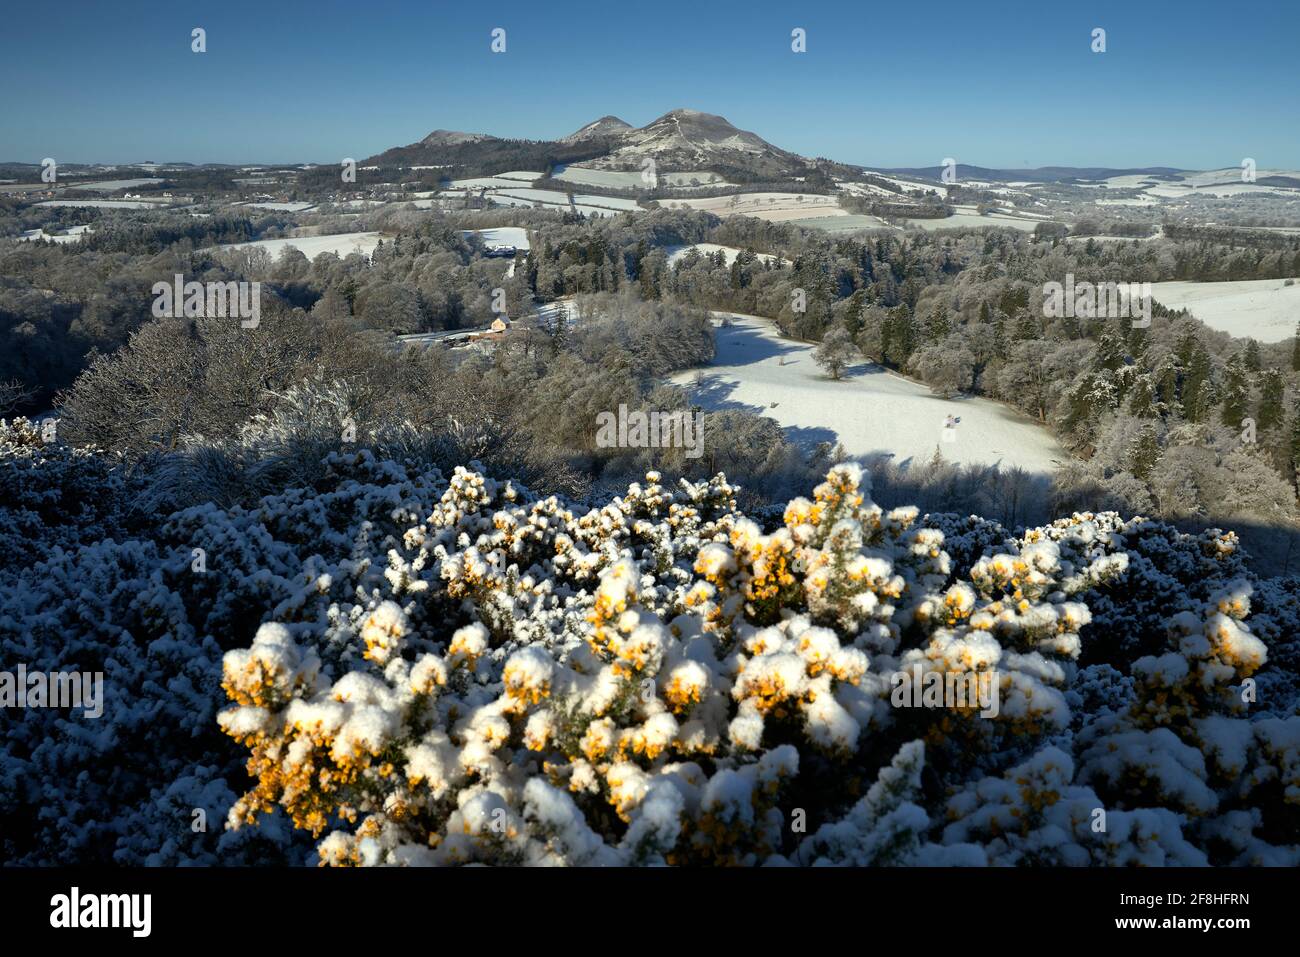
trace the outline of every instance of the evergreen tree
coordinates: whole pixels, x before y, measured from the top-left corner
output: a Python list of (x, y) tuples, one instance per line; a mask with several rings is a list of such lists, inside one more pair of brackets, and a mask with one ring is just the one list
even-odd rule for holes
[(1290, 478), (1295, 485), (1300, 486), (1300, 399), (1297, 399), (1296, 405), (1293, 410), (1290, 443), (1290, 462), (1292, 474)]
[(1208, 351), (1195, 339), (1191, 356), (1183, 364), (1186, 370), (1183, 381), (1181, 396), (1184, 417), (1190, 422), (1201, 422), (1213, 404), (1212, 361)]
[(1156, 387), (1151, 377), (1147, 375), (1139, 375), (1134, 382), (1128, 404), (1128, 412), (1136, 418), (1151, 419), (1160, 417), (1164, 411), (1164, 407), (1157, 397)]
[(912, 319), (910, 311), (906, 306), (900, 305), (891, 309), (885, 322), (882, 337), (882, 352), (886, 361), (900, 368), (905, 366), (915, 348), (915, 338)]
[(1181, 408), (1178, 399), (1178, 387), (1179, 369), (1177, 361), (1172, 355), (1166, 354), (1160, 359), (1152, 373), (1152, 377), (1155, 387), (1157, 400), (1162, 408), (1160, 414), (1177, 414)]
[(1250, 395), (1249, 378), (1246, 359), (1241, 352), (1234, 354), (1228, 361), (1225, 367), (1225, 374), (1222, 392), (1222, 423), (1232, 428), (1240, 428), (1242, 421), (1248, 416)]
[(1258, 430), (1263, 433), (1276, 428), (1283, 422), (1284, 408), (1285, 379), (1279, 369), (1265, 369), (1259, 377), (1261, 393), (1255, 416)]
[(1259, 345), (1255, 340), (1251, 339), (1247, 342), (1245, 353), (1245, 364), (1247, 369), (1252, 372), (1259, 372), (1262, 367), (1262, 362)]
[(1202, 347), (1198, 338), (1194, 332), (1188, 331), (1178, 339), (1174, 347), (1174, 352), (1180, 366), (1185, 369), (1189, 368), (1195, 355)]
[(1151, 424), (1143, 427), (1138, 437), (1130, 447), (1128, 455), (1128, 470), (1135, 476), (1143, 481), (1147, 481), (1160, 459), (1162, 452), (1155, 429)]
[(1104, 333), (1098, 341), (1095, 356), (1095, 365), (1097, 369), (1117, 370), (1126, 364), (1127, 352), (1125, 344), (1121, 338), (1110, 333)]
[(1014, 337), (1017, 340), (1029, 340), (1043, 338), (1038, 318), (1026, 309), (1020, 315), (1017, 321)]
[(862, 290), (857, 290), (850, 296), (844, 316), (844, 325), (855, 342), (863, 328), (863, 310), (866, 296)]
[(941, 301), (936, 304), (926, 324), (926, 338), (928, 343), (937, 344), (943, 341), (951, 331), (951, 323), (946, 304)]

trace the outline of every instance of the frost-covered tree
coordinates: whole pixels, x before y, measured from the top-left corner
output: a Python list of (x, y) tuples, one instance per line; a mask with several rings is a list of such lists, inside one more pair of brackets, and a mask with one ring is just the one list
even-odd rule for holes
[(833, 380), (839, 380), (858, 355), (857, 349), (849, 335), (848, 331), (841, 326), (835, 326), (822, 340), (813, 353), (814, 360)]

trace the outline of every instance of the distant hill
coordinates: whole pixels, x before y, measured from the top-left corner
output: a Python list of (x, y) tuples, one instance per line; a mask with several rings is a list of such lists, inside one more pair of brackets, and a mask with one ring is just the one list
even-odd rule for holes
[(638, 168), (646, 157), (652, 157), (663, 170), (693, 170), (707, 168), (738, 168), (757, 175), (790, 173), (807, 165), (808, 161), (798, 155), (772, 145), (754, 133), (736, 127), (723, 117), (690, 109), (675, 109), (640, 128), (623, 131), (615, 137), (617, 148), (590, 165), (607, 168)]
[(630, 124), (615, 116), (606, 115), (561, 139), (562, 143), (574, 143), (601, 137), (615, 137), (627, 131), (635, 129)]
[(576, 163), (603, 169), (637, 170), (648, 156), (664, 171), (694, 171), (707, 169), (749, 180), (787, 177), (809, 171), (815, 162), (770, 144), (754, 133), (739, 129), (723, 117), (690, 109), (673, 110), (637, 129), (616, 116), (606, 115), (555, 141), (504, 139), (486, 134), (436, 130), (411, 145), (391, 148), (364, 161), (364, 165), (395, 166), (442, 166), (483, 173), (513, 169), (545, 169), (555, 163)]
[[(1154, 178), (1177, 177), (1187, 171), (1170, 167), (1114, 168), (1050, 166), (1030, 169), (1001, 169), (961, 164), (956, 165), (957, 180), (968, 179), (1007, 182), (1059, 182), (1069, 180), (1099, 180), (1121, 175), (1146, 175)], [(877, 172), (940, 181), (944, 166), (905, 168), (871, 168)]]

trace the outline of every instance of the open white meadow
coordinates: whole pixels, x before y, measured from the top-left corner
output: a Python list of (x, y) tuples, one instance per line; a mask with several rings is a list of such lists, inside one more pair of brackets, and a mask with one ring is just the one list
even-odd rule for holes
[(1237, 337), (1248, 337), (1264, 343), (1280, 342), (1293, 336), (1300, 318), (1300, 277), (1290, 285), (1283, 279), (1218, 282), (1157, 282), (1152, 284), (1152, 296), (1160, 303), (1171, 309), (1188, 309), (1195, 317), (1211, 327)]
[[(565, 200), (545, 200), (501, 193), (490, 194), (492, 202), (500, 206), (534, 208), (538, 207), (551, 210), (564, 211), (570, 209), (570, 204)], [(615, 216), (619, 211), (611, 208), (577, 204), (573, 207), (577, 212), (590, 216)], [(424, 204), (437, 203), (436, 199), (428, 201), (416, 201), (413, 206), (420, 207)], [(564, 194), (554, 194), (562, 197)]]
[(359, 253), (367, 257), (371, 255), (382, 237), (379, 232), (359, 232), (327, 235), (271, 239), (222, 246), (221, 249), (264, 248), (273, 258), (277, 258), (287, 249), (298, 249), (310, 260), (323, 253), (336, 253), (341, 259), (353, 253)]
[(501, 175), (495, 176), (479, 177), (451, 180), (448, 185), (450, 189), (462, 190), (467, 189), (475, 190), (482, 189), (517, 188), (528, 185), (531, 181), (518, 180)]
[[(711, 255), (721, 250), (725, 255), (725, 260), (728, 266), (733, 264), (741, 250), (735, 247), (709, 243), (700, 243), (686, 246), (678, 245), (665, 246), (664, 249), (668, 256), (668, 264), (672, 266), (685, 257), (693, 249), (697, 250), (703, 255)], [(756, 253), (757, 258), (764, 263), (772, 263), (777, 257), (768, 254)]]
[(511, 246), (521, 250), (528, 250), (530, 246), (527, 230), (522, 227), (498, 227), (485, 229), (465, 231), (467, 233), (476, 233), (481, 237), (484, 245), (490, 248), (505, 246)]
[[(929, 461), (938, 447), (945, 459), (956, 463), (1016, 465), (1034, 473), (1049, 473), (1069, 456), (1045, 428), (999, 403), (975, 397), (947, 400), (932, 394), (928, 388), (863, 360), (838, 381), (831, 380), (812, 359), (814, 346), (784, 339), (770, 320), (753, 316), (733, 316), (733, 326), (716, 328), (717, 355), (710, 366), (677, 374), (671, 380), (689, 391), (692, 402), (710, 410), (745, 407), (771, 418), (787, 429), (793, 441), (812, 444), (822, 441), (840, 441), (851, 456), (863, 457), (886, 453), (898, 464)], [(950, 414), (961, 421), (945, 434), (945, 421)]]
[(112, 191), (122, 189), (136, 188), (141, 186), (160, 185), (167, 181), (159, 178), (138, 178), (129, 179), (80, 183), (71, 183), (67, 185), (67, 189)]
[(943, 197), (947, 197), (947, 186), (940, 183), (925, 181), (906, 180), (876, 172), (870, 174), (901, 188), (906, 194), (922, 195), (928, 192), (934, 192)]
[(866, 229), (892, 231), (898, 229), (878, 217), (864, 214), (855, 214), (851, 214), (819, 216), (787, 220), (793, 226), (833, 233), (848, 233)]
[[(556, 168), (552, 178), (576, 184), (621, 189), (640, 189), (648, 187), (640, 171), (621, 171), (590, 169), (578, 166), (564, 166)], [(688, 188), (693, 186), (728, 185), (719, 174), (706, 171), (692, 172), (660, 172), (658, 176), (659, 184), (676, 188)]]
[(806, 218), (847, 215), (847, 211), (841, 208), (836, 197), (813, 194), (760, 192), (735, 194), (713, 197), (662, 200), (659, 205), (668, 208), (687, 208), (711, 212), (719, 216), (740, 215), (750, 216), (772, 222), (780, 222)]
[(262, 209), (270, 211), (301, 212), (313, 208), (316, 204), (308, 202), (257, 202), (244, 204), (253, 208)]
[[(539, 202), (549, 205), (568, 206), (569, 202), (566, 194), (558, 191), (526, 188), (515, 188), (507, 192), (501, 192), (493, 195), (493, 198), (504, 197)], [(619, 211), (640, 209), (639, 205), (634, 199), (578, 194), (574, 193), (574, 203), (579, 206), (588, 206)]]
[(1013, 228), (1027, 232), (1033, 231), (1041, 219), (993, 213), (982, 216), (972, 211), (958, 211), (952, 216), (940, 219), (907, 219), (908, 226), (915, 226), (927, 231), (933, 231), (945, 229), (995, 227)]
[(47, 240), (59, 244), (78, 242), (84, 233), (92, 231), (91, 226), (87, 224), (68, 227), (66, 234), (52, 235), (45, 232), (43, 228), (33, 229), (24, 231), (22, 235), (18, 237), (18, 241), (30, 241)]
[(43, 207), (72, 207), (118, 209), (143, 209), (156, 207), (162, 204), (153, 202), (118, 200), (46, 200), (35, 205)]

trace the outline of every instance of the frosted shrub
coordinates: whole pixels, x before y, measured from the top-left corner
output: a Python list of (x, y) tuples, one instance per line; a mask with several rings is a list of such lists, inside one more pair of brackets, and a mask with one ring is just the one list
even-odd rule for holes
[(123, 496), (140, 484), (129, 476), (118, 457), (90, 449), (79, 449), (59, 442), (55, 434), (42, 433), (42, 426), (20, 417), (8, 422), (0, 418), (0, 515), (0, 568), (14, 568), (35, 563), (56, 547), (75, 547), (77, 543), (123, 534)]
[[(201, 505), (124, 522), (130, 489), (110, 461), (32, 448), (19, 433), (0, 449), (8, 483), (73, 491), (33, 532), (34, 561), (0, 581), (0, 648), (6, 668), (104, 670), (106, 703), (98, 724), (51, 708), (9, 711), (0, 734), (0, 822), (4, 859), (17, 862), (425, 864), (847, 864), (1070, 865), (1299, 863), (1300, 741), (1293, 645), (1298, 615), (1295, 590), (1251, 577), (1230, 534), (1183, 535), (1163, 524), (1086, 513), (1017, 535), (979, 519), (929, 518), (873, 505), (857, 468), (837, 466), (811, 494), (754, 519), (722, 476), (669, 489), (655, 473), (598, 508), (583, 508), (462, 467), (450, 474), (362, 450), (324, 454), (309, 486), (279, 489), (246, 506)], [(931, 678), (996, 690), (995, 711), (967, 699), (926, 704)], [(98, 482), (107, 493), (79, 539), (74, 521)]]
[[(558, 499), (535, 500), (511, 485), (458, 469), (440, 500), (387, 554), (384, 580), (358, 616), (350, 656), (318, 628), (263, 623), (251, 648), (226, 654), (224, 730), (248, 749), (255, 786), (231, 808), (229, 825), (244, 830), (278, 807), (317, 839), (322, 864), (587, 863), (1129, 864), (1206, 862), (1229, 846), (1241, 862), (1294, 855), (1293, 838), (1267, 840), (1274, 810), (1205, 828), (1229, 784), (1217, 768), (1252, 770), (1259, 790), (1295, 803), (1294, 719), (1253, 722), (1235, 706), (1241, 681), (1267, 664), (1267, 648), (1245, 625), (1249, 605), (1241, 588), (1167, 617), (1168, 652), (1127, 662), (1131, 684), (1077, 664), (1094, 620), (1086, 598), (1124, 592), (1131, 569), (1116, 534), (1097, 545), (1091, 517), (1028, 532), (956, 570), (938, 529), (918, 525), (915, 509), (884, 511), (867, 500), (858, 470), (841, 465), (806, 499), (790, 502), (779, 526), (767, 531), (734, 509), (734, 491), (720, 478), (669, 492), (654, 474), (605, 507), (578, 515)], [(1002, 708), (991, 718), (967, 708), (891, 707), (895, 675), (931, 672), (986, 674), (997, 682)], [(1082, 725), (1070, 709), (1092, 688), (1118, 688), (1121, 705)], [(337, 674), (320, 667), (319, 648), (337, 656)]]

